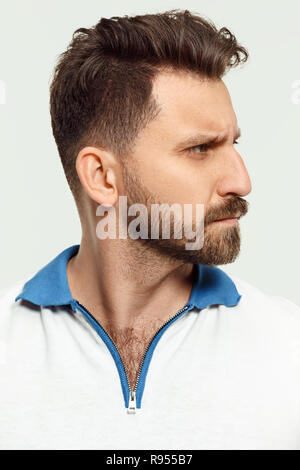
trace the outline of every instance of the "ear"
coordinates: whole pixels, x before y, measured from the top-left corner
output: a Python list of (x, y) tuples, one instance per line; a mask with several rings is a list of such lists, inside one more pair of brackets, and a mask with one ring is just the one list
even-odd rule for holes
[(90, 198), (99, 204), (107, 206), (112, 206), (116, 204), (118, 199), (118, 194), (116, 172), (116, 165), (115, 157), (109, 152), (103, 149), (95, 147), (83, 147), (77, 155), (76, 164), (76, 170), (83, 188)]

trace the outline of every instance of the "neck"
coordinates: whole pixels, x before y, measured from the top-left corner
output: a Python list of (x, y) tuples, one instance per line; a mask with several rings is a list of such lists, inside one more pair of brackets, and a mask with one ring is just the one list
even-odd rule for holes
[(80, 248), (76, 256), (72, 257), (68, 263), (67, 270), (68, 281), (72, 296), (87, 308), (102, 325), (109, 325), (111, 329), (139, 328), (153, 322), (163, 322), (176, 313), (188, 300), (191, 292), (193, 280), (193, 265), (183, 263), (177, 260), (166, 259), (161, 255), (147, 248), (137, 241), (116, 239), (100, 240), (83, 236), (81, 241)]

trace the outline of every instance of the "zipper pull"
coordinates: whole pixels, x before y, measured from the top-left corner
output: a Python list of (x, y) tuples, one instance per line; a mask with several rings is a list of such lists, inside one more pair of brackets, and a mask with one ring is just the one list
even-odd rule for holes
[(134, 391), (130, 391), (129, 404), (128, 408), (127, 409), (127, 413), (130, 414), (135, 414), (136, 412), (136, 392)]

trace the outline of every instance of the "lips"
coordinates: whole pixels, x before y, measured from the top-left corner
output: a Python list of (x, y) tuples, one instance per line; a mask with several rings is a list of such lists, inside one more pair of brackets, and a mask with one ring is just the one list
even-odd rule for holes
[(214, 221), (220, 221), (230, 219), (239, 219), (241, 215), (242, 214), (238, 213), (224, 218), (217, 219)]
[(216, 221), (219, 221), (233, 219), (237, 217), (228, 217), (226, 218), (220, 219), (216, 219)]

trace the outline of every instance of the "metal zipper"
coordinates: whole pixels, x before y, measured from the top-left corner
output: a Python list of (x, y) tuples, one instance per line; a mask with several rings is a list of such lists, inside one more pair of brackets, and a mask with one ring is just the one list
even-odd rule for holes
[(184, 307), (180, 309), (177, 313), (166, 321), (156, 332), (148, 344), (148, 345), (143, 355), (141, 363), (139, 368), (136, 382), (134, 390), (130, 393), (130, 398), (129, 405), (127, 411), (128, 413), (133, 414), (131, 413), (136, 413), (136, 392), (141, 372), (145, 359), (145, 358), (150, 347), (155, 338), (164, 327), (175, 318), (183, 312), (188, 309), (189, 305), (185, 305)]
[(147, 353), (153, 341), (162, 329), (175, 318), (183, 312), (188, 309), (189, 305), (190, 304), (186, 305), (178, 311), (177, 311), (175, 315), (169, 318), (156, 332), (148, 344), (147, 348), (144, 352), (140, 365), (134, 389), (132, 391), (130, 388), (129, 382), (126, 370), (119, 350), (117, 346), (109, 334), (105, 329), (95, 318), (87, 309), (85, 306), (76, 301), (78, 305), (82, 307), (93, 319), (107, 335), (115, 347), (119, 355), (125, 374), (128, 386), (129, 392), (129, 402), (127, 410), (127, 414), (136, 414), (136, 392), (141, 372)]

